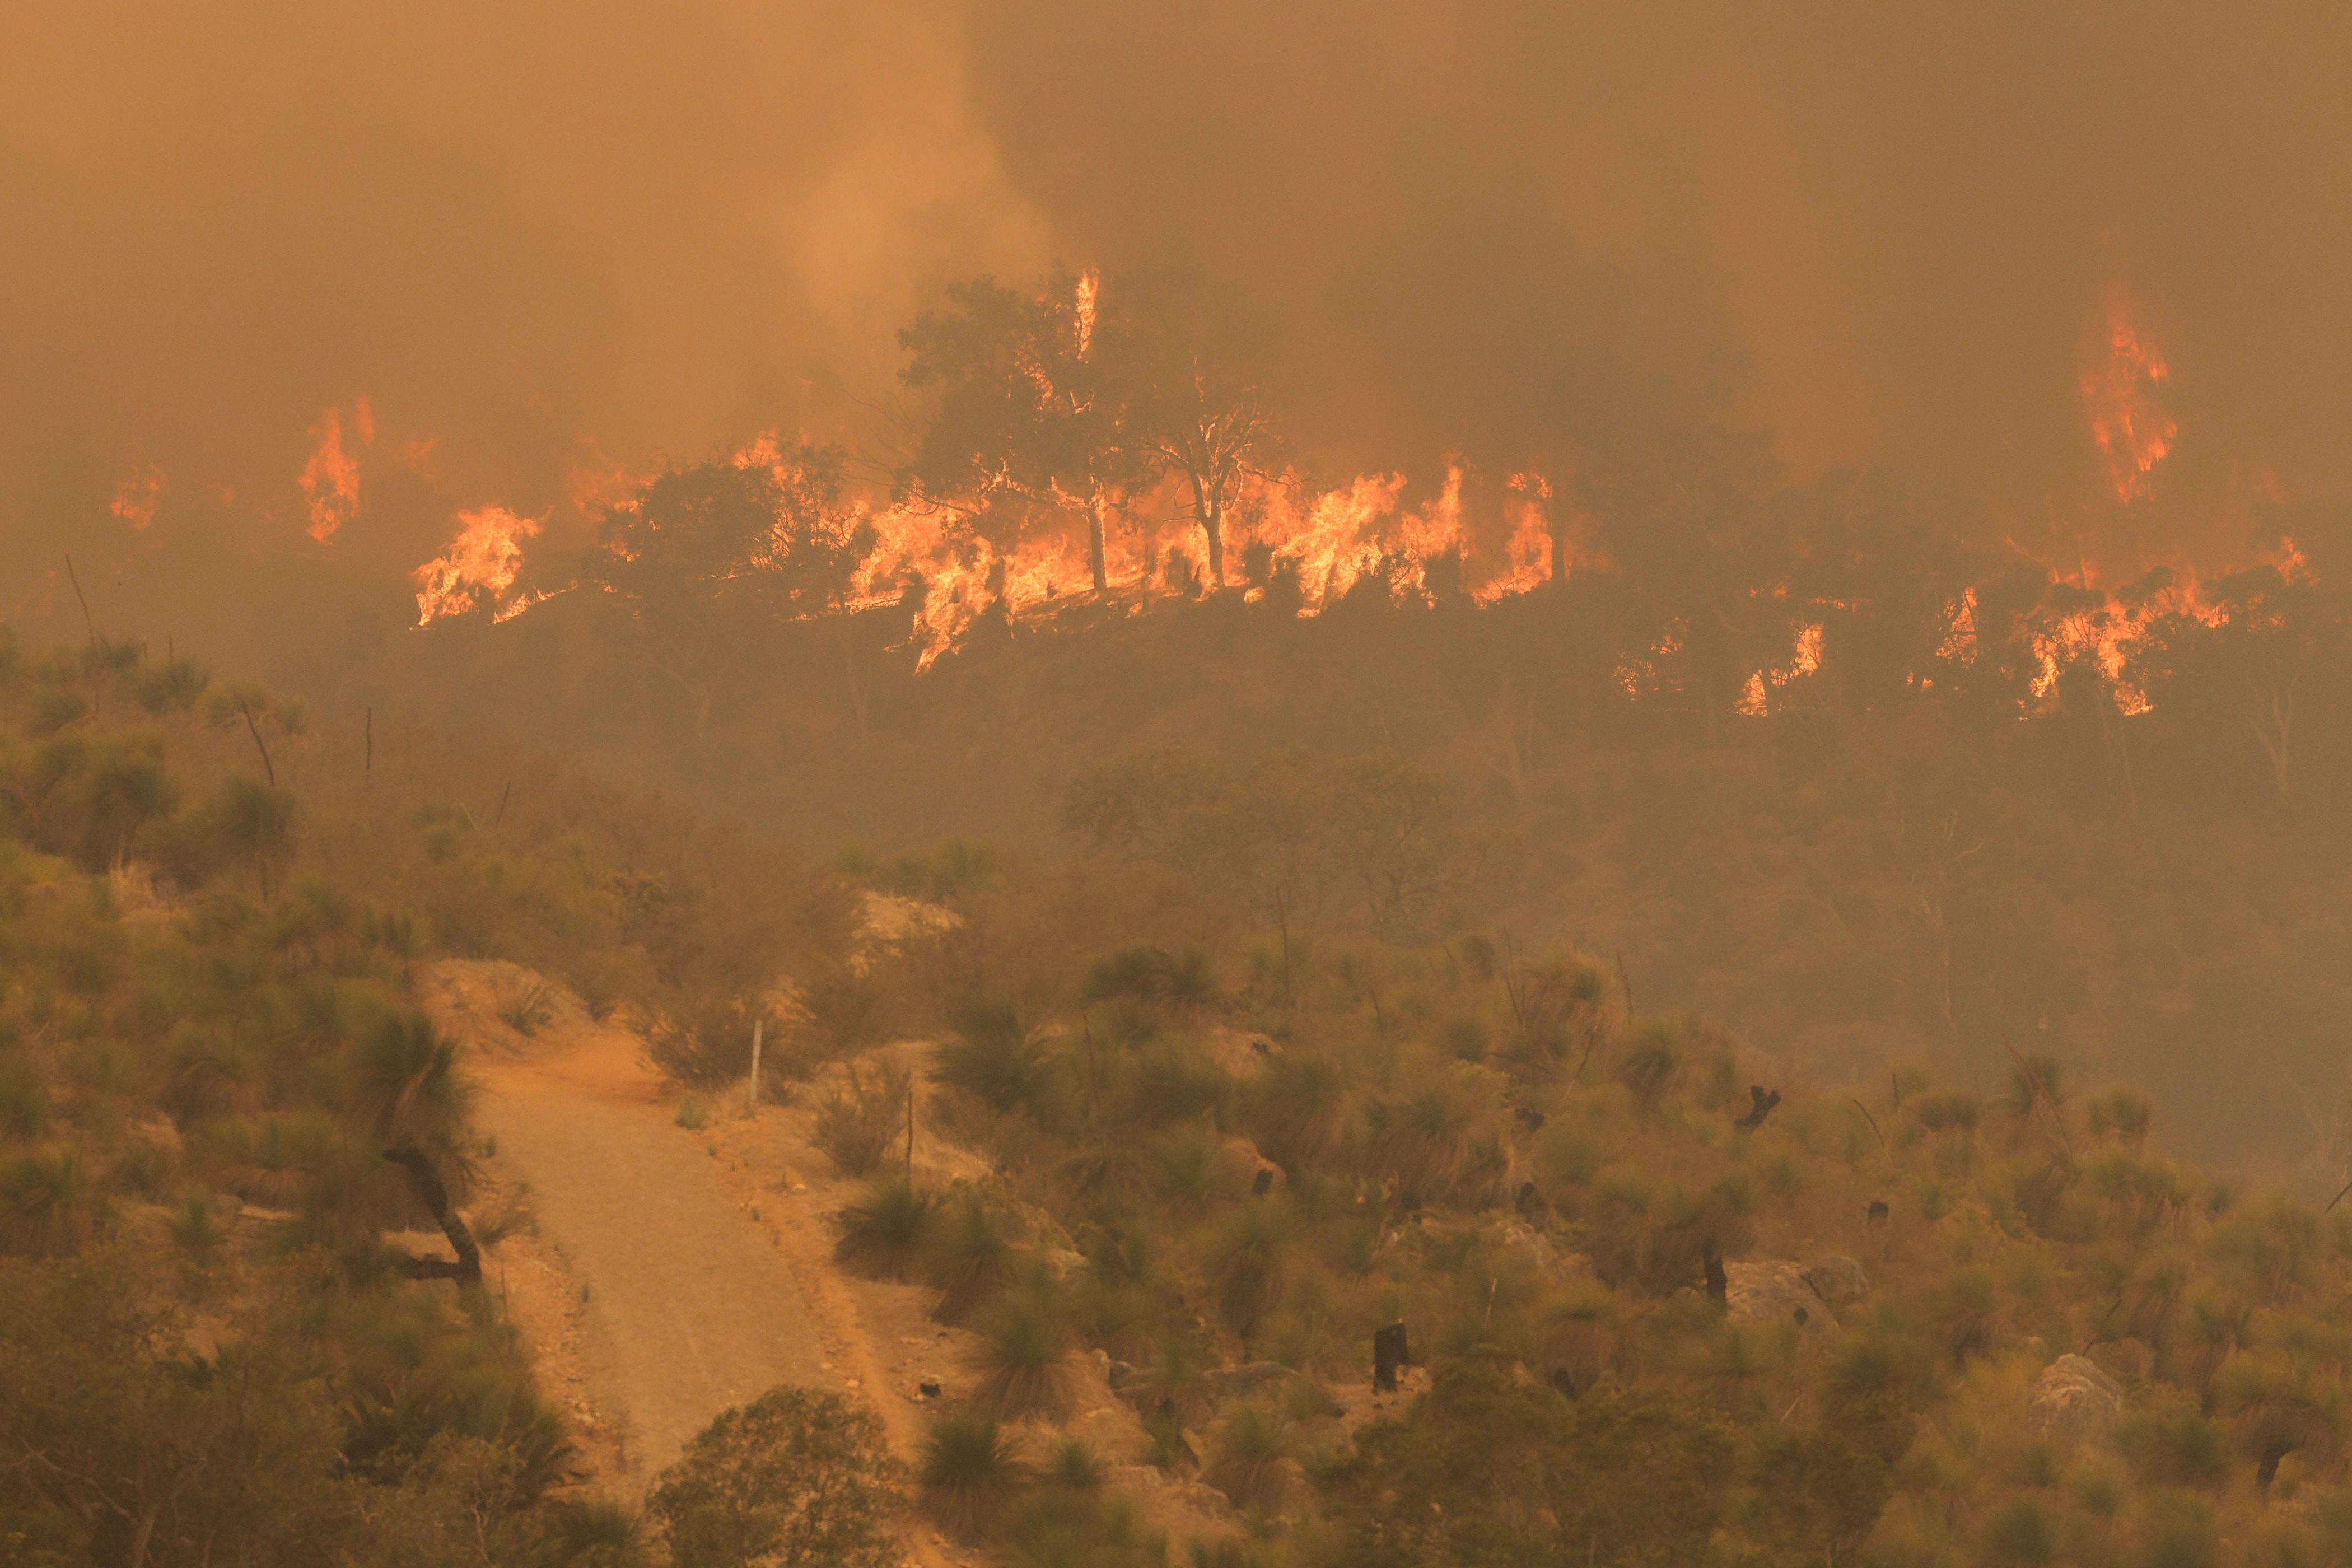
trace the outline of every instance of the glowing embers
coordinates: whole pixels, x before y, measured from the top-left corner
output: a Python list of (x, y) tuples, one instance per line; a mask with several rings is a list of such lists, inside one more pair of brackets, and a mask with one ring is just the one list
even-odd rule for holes
[(138, 465), (120, 481), (109, 508), (110, 514), (136, 531), (145, 530), (152, 521), (168, 485), (166, 475), (161, 468), (150, 463)]
[(2094, 437), (2104, 458), (2109, 484), (2118, 501), (2128, 503), (2148, 492), (2151, 473), (2171, 449), (2179, 432), (2178, 423), (2158, 400), (2157, 391), (2170, 374), (2168, 364), (2143, 331), (2125, 292), (2117, 288), (2109, 298), (2104, 355), (2082, 376), (2081, 386)]
[(1799, 629), (1795, 637), (1790, 660), (1786, 665), (1750, 673), (1735, 707), (1744, 717), (1767, 718), (1771, 710), (1771, 693), (1819, 670), (1822, 659), (1825, 633), (1822, 623), (1809, 623)]
[(457, 513), (458, 531), (443, 554), (417, 568), (413, 574), (418, 584), (419, 627), (444, 617), (467, 614), (483, 606), (491, 606), (495, 620), (505, 621), (547, 595), (507, 599), (522, 564), (522, 542), (540, 533), (541, 522), (495, 506)]

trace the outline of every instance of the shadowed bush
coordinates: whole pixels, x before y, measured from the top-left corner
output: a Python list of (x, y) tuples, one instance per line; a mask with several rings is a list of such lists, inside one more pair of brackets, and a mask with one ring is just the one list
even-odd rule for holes
[(746, 1568), (752, 1564), (824, 1564), (830, 1568), (885, 1568), (900, 1561), (891, 1525), (898, 1506), (898, 1474), (877, 1418), (835, 1394), (784, 1385), (743, 1407), (724, 1412), (691, 1441), (678, 1461), (663, 1473), (646, 1499), (646, 1511), (659, 1524), (674, 1568)]
[(908, 1121), (911, 1073), (897, 1062), (854, 1062), (849, 1064), (843, 1081), (829, 1089), (816, 1110), (812, 1137), (844, 1176), (864, 1176), (872, 1172), (901, 1135)]
[(972, 1360), (979, 1379), (971, 1397), (978, 1406), (998, 1419), (1014, 1420), (1039, 1415), (1057, 1418), (1068, 1409), (1071, 1377), (1066, 1361), (1067, 1331), (1063, 1316), (1055, 1303), (1036, 1292), (1023, 1291), (1001, 1300), (981, 1325), (982, 1342)]
[(891, 1178), (874, 1184), (861, 1201), (845, 1207), (834, 1219), (836, 1235), (835, 1257), (843, 1266), (868, 1278), (904, 1281), (919, 1271), (938, 1222), (937, 1200), (898, 1178)]
[(946, 1414), (933, 1423), (925, 1436), (919, 1472), (921, 1495), (927, 1510), (958, 1540), (973, 1544), (983, 1539), (1018, 1491), (1026, 1476), (1010, 1443), (994, 1420), (978, 1413)]

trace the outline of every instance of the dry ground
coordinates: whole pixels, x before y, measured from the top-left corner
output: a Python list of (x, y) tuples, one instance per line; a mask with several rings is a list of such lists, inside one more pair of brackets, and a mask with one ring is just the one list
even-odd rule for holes
[[(444, 960), (422, 970), (418, 991), (438, 1026), (465, 1045), (482, 1093), (476, 1119), (495, 1146), (477, 1217), (520, 1205), (529, 1223), (486, 1253), (486, 1270), (532, 1348), (543, 1388), (570, 1410), (582, 1434), (582, 1480), (625, 1497), (638, 1497), (712, 1417), (784, 1382), (835, 1389), (877, 1415), (898, 1457), (912, 1464), (929, 1415), (969, 1385), (970, 1333), (932, 1321), (926, 1289), (848, 1277), (832, 1262), (831, 1215), (862, 1189), (835, 1172), (810, 1139), (817, 1086), (750, 1117), (737, 1096), (710, 1103), (701, 1129), (678, 1125), (678, 1100), (646, 1064), (634, 1031), (592, 1018), (573, 997), (509, 963)], [(1230, 1533), (1233, 1519), (1216, 1496), (1135, 1462), (1145, 1446), (1140, 1425), (1091, 1363), (1081, 1364), (1069, 1429), (1086, 1436), (1156, 1524), (1176, 1539)], [(966, 1150), (918, 1134), (914, 1174), (927, 1185), (985, 1178), (987, 1165)], [(968, 1559), (932, 1531), (919, 1527), (909, 1543), (919, 1562), (945, 1564)], [(524, 1032), (501, 1016), (529, 994), (546, 1015)], [(1041, 1453), (1050, 1433), (1028, 1434)]]

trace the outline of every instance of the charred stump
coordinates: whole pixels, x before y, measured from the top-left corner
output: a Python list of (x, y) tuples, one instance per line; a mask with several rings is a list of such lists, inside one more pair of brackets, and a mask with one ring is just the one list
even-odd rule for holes
[(1376, 1392), (1395, 1392), (1399, 1369), (1411, 1363), (1406, 1325), (1401, 1320), (1377, 1331), (1373, 1338), (1373, 1387)]
[(1747, 1113), (1735, 1120), (1734, 1127), (1751, 1131), (1759, 1129), (1773, 1109), (1780, 1102), (1781, 1097), (1778, 1090), (1766, 1090), (1763, 1087), (1751, 1085), (1751, 1108)]
[(407, 1173), (413, 1191), (436, 1220), (456, 1253), (456, 1261), (405, 1257), (403, 1267), (412, 1279), (449, 1279), (465, 1288), (479, 1284), (481, 1274), (479, 1252), (469, 1230), (450, 1202), (448, 1192), (426, 1153), (412, 1145), (384, 1150), (383, 1159), (401, 1166)]

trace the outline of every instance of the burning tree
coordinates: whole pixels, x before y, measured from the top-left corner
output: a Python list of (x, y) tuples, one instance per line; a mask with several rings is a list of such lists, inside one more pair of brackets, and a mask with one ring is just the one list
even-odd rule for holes
[(664, 473), (629, 500), (605, 508), (584, 580), (614, 596), (621, 621), (645, 640), (650, 661), (695, 699), (698, 730), (707, 723), (715, 689), (744, 649), (747, 632), (839, 605), (850, 595), (855, 572), (875, 545), (871, 523), (845, 501), (844, 458), (839, 447), (802, 443), (786, 452), (765, 439), (740, 454)]
[(910, 388), (937, 395), (912, 458), (900, 470), (900, 488), (926, 500), (977, 518), (1007, 495), (1033, 507), (1085, 518), (1091, 583), (1098, 593), (1108, 586), (1107, 521), (1150, 478), (1149, 458), (1134, 438), (1130, 390), (1107, 371), (1097, 349), (1098, 277), (1055, 268), (1040, 296), (1027, 296), (984, 278), (950, 287), (946, 310), (926, 313), (898, 336), (910, 359), (900, 378)]
[(1155, 469), (1180, 477), (1190, 494), (1192, 519), (1202, 531), (1212, 584), (1224, 586), (1224, 522), (1244, 481), (1258, 476), (1276, 439), (1272, 404), (1262, 373), (1265, 331), (1239, 295), (1194, 272), (1167, 269), (1121, 279), (1118, 312), (1097, 329), (1102, 352), (1126, 389), (1135, 448)]

